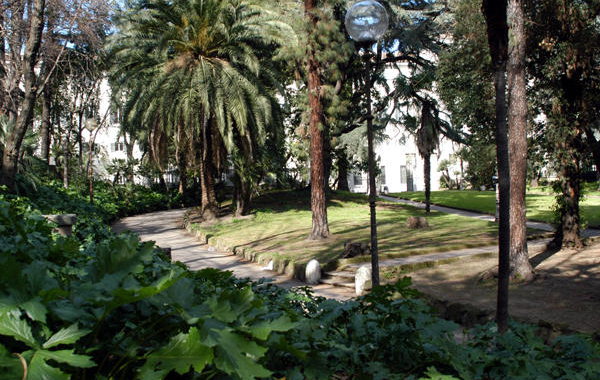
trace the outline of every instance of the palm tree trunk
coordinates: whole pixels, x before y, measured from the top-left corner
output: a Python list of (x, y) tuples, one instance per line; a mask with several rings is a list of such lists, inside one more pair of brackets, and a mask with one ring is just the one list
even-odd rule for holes
[(512, 36), (509, 43), (508, 65), (507, 69), (509, 114), (508, 118), (509, 130), (510, 181), (510, 236), (511, 240), (510, 247), (510, 278), (517, 278), (522, 281), (529, 281), (533, 279), (533, 269), (529, 261), (527, 245), (526, 204), (527, 152), (527, 107), (525, 65), (525, 39), (523, 10), (521, 0), (508, 0), (507, 16)]
[(188, 145), (185, 137), (185, 133), (182, 131), (183, 127), (182, 123), (180, 122), (177, 127), (176, 150), (176, 161), (178, 169), (179, 175), (179, 180), (178, 193), (185, 196), (187, 191), (187, 156), (186, 152)]
[(212, 120), (205, 122), (202, 133), (202, 159), (200, 163), (201, 189), (201, 201), (203, 218), (208, 220), (216, 218), (218, 209), (214, 185), (215, 183), (214, 177), (215, 173), (213, 161), (213, 153), (212, 134), (214, 130)]
[(424, 169), (425, 189), (425, 193), (426, 203), (425, 208), (426, 214), (430, 214), (430, 207), (431, 185), (431, 154), (424, 155)]
[(251, 197), (251, 188), (250, 183), (242, 179), (242, 177), (236, 172), (234, 175), (234, 190), (235, 194), (234, 198), (235, 212), (234, 217), (240, 217), (247, 214), (249, 210), (250, 201)]

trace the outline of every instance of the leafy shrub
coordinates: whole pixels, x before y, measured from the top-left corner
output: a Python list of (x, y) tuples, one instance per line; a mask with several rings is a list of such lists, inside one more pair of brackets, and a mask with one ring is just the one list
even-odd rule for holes
[(171, 371), (185, 376), (191, 369), (199, 373), (229, 375), (234, 378), (251, 379), (271, 375), (261, 361), (268, 349), (266, 342), (273, 331), (289, 331), (294, 325), (284, 312), (273, 312), (261, 298), (257, 297), (247, 283), (235, 281), (230, 274), (217, 276), (213, 271), (193, 273), (178, 265), (161, 260), (152, 244), (140, 242), (134, 235), (113, 236), (84, 250), (74, 237), (67, 238), (53, 234), (45, 221), (38, 215), (24, 215), (13, 205), (0, 199), (0, 230), (1, 234), (0, 263), (3, 269), (0, 275), (0, 371), (20, 379), (25, 372), (28, 379), (58, 379), (91, 377), (162, 379)]
[(376, 288), (371, 294), (352, 301), (342, 302), (313, 296), (308, 288), (289, 291), (270, 284), (236, 279), (230, 273), (209, 269), (197, 272), (188, 271), (183, 264), (167, 262), (158, 249), (130, 234), (115, 236), (108, 231), (102, 240), (97, 235), (64, 237), (54, 233), (42, 217), (23, 198), (7, 200), (0, 196), (0, 367), (1, 379), (190, 379), (203, 378), (226, 379), (284, 378), (291, 379), (596, 379), (600, 377), (599, 349), (580, 337), (562, 337), (546, 346), (530, 326), (514, 325), (509, 333), (499, 337), (492, 324), (469, 331), (466, 343), (457, 344), (452, 336), (459, 326), (435, 317), (406, 278), (393, 285)]

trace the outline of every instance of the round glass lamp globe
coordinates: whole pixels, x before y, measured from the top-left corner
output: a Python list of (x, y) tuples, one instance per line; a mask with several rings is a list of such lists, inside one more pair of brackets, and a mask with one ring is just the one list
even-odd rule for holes
[(97, 122), (93, 119), (87, 119), (85, 123), (85, 128), (90, 132), (92, 132), (97, 126)]
[(347, 31), (351, 38), (359, 42), (368, 41), (378, 41), (388, 29), (389, 22), (387, 13), (383, 5), (373, 0), (364, 0), (356, 3), (350, 7), (345, 16), (345, 26)]

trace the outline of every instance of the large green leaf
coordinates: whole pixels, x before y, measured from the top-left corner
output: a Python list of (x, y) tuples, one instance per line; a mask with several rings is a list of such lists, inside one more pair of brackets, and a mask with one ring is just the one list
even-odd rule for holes
[(148, 355), (146, 362), (140, 370), (140, 378), (146, 380), (160, 378), (164, 375), (173, 370), (180, 374), (185, 374), (192, 368), (199, 373), (203, 370), (205, 366), (211, 363), (213, 359), (213, 349), (202, 344), (197, 328), (191, 327), (188, 334), (181, 333), (172, 338), (167, 346)]
[(17, 340), (22, 342), (33, 348), (39, 348), (38, 344), (34, 338), (30, 327), (25, 320), (20, 319), (17, 313), (6, 313), (0, 316), (0, 335), (10, 336)]
[(96, 259), (88, 271), (94, 282), (100, 281), (105, 275), (112, 274), (118, 274), (121, 279), (131, 274), (140, 273), (143, 269), (143, 262), (151, 258), (153, 249), (151, 244), (144, 244), (140, 246), (138, 237), (134, 235), (123, 236), (123, 235), (116, 238), (108, 240), (97, 245), (96, 250)]
[(458, 378), (448, 375), (444, 375), (439, 372), (435, 367), (428, 367), (426, 373), (425, 371), (425, 375), (427, 375), (427, 377), (423, 377), (418, 380), (459, 380)]
[(238, 319), (244, 312), (252, 307), (252, 302), (255, 297), (250, 287), (246, 287), (240, 291), (223, 292), (219, 297), (213, 297), (207, 301), (214, 318), (226, 323), (230, 323)]
[(62, 344), (70, 344), (74, 343), (82, 337), (88, 334), (91, 330), (80, 330), (76, 323), (66, 328), (62, 329), (50, 337), (43, 345), (43, 349), (48, 349), (56, 346)]
[(15, 300), (10, 296), (6, 297), (4, 297), (0, 298), (0, 315), (10, 313), (18, 313), (19, 309), (17, 305)]
[(275, 331), (280, 332), (284, 332), (290, 330), (298, 324), (291, 322), (288, 316), (283, 316), (271, 321), (268, 320), (263, 321), (251, 326), (244, 326), (240, 328), (243, 331), (250, 333), (254, 337), (261, 340), (266, 340), (271, 332)]
[(104, 306), (104, 314), (106, 315), (116, 308), (122, 305), (136, 302), (153, 296), (167, 289), (178, 281), (184, 274), (180, 274), (176, 277), (172, 277), (178, 272), (173, 270), (167, 275), (160, 278), (150, 286), (133, 288), (129, 289), (121, 288), (116, 289), (113, 293), (114, 298)]
[(219, 337), (219, 343), (215, 348), (215, 363), (218, 368), (231, 375), (235, 373), (243, 380), (251, 380), (256, 378), (267, 377), (272, 373), (256, 362), (266, 353), (267, 348), (263, 347), (252, 341), (248, 341), (245, 337), (230, 331), (225, 330), (215, 331)]
[(47, 310), (44, 304), (39, 301), (39, 297), (36, 298), (21, 304), (20, 306), (27, 314), (30, 319), (44, 323), (46, 323), (46, 318)]
[(28, 366), (28, 371), (27, 380), (69, 380), (70, 376), (59, 369), (49, 365), (42, 356), (36, 353), (33, 357)]
[(28, 289), (27, 289), (31, 296), (36, 296), (42, 291), (47, 291), (58, 287), (58, 282), (49, 273), (48, 268), (50, 264), (44, 261), (34, 261), (23, 269), (22, 275), (26, 278)]
[(74, 367), (83, 368), (90, 368), (96, 365), (89, 356), (83, 355), (79, 355), (74, 353), (74, 349), (69, 350), (56, 350), (58, 351), (40, 350), (35, 354), (45, 360), (50, 359), (61, 363), (65, 363), (70, 365)]

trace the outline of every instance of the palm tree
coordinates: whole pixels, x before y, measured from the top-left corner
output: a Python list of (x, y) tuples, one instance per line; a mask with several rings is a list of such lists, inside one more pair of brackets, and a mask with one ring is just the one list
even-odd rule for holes
[(437, 115), (437, 111), (434, 109), (429, 101), (424, 101), (422, 105), (420, 126), (416, 133), (416, 142), (419, 153), (424, 158), (424, 173), (425, 185), (426, 207), (426, 213), (430, 215), (431, 174), (431, 163), (430, 159), (431, 155), (439, 145), (439, 137), (440, 131), (439, 124), (439, 119)]
[[(223, 161), (222, 148), (231, 153), (242, 152), (245, 160), (252, 161), (259, 150), (248, 147), (262, 146), (268, 134), (277, 134), (279, 108), (274, 96), (274, 91), (278, 84), (266, 58), (270, 57), (276, 45), (289, 29), (272, 15), (254, 4), (241, 0), (178, 0), (174, 1), (150, 0), (141, 3), (122, 17), (123, 32), (118, 34), (114, 42), (117, 67), (114, 73), (124, 84), (133, 79), (140, 79), (141, 89), (130, 107), (130, 118), (158, 128), (167, 136), (179, 136), (180, 149), (198, 148), (202, 154), (198, 163), (202, 193), (202, 208), (206, 218), (215, 214), (217, 205), (214, 187), (216, 167)], [(235, 165), (239, 178), (249, 178), (241, 172), (247, 165)], [(195, 139), (191, 145), (187, 138)], [(242, 186), (242, 192), (250, 186)]]

